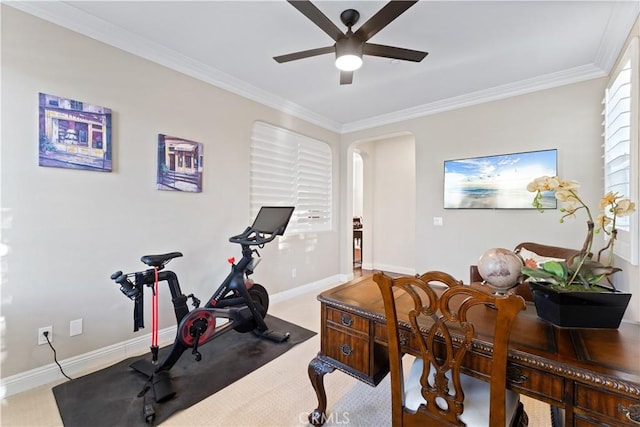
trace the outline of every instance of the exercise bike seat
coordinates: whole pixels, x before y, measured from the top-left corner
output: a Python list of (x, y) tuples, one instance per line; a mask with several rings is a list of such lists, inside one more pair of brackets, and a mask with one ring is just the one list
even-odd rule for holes
[(171, 253), (152, 255), (145, 255), (141, 257), (141, 261), (147, 265), (153, 267), (159, 268), (163, 266), (172, 259), (183, 256), (182, 252), (169, 252)]

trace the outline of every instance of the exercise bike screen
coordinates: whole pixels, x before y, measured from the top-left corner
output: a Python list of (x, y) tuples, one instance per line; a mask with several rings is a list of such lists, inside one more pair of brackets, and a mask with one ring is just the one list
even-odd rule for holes
[(291, 216), (295, 208), (293, 207), (261, 207), (261, 208), (251, 228), (258, 232), (263, 233), (272, 234), (276, 233), (281, 236), (284, 232), (287, 226)]

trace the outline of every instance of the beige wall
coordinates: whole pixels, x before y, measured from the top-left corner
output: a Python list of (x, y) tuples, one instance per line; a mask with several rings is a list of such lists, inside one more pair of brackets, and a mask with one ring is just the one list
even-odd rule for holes
[[(2, 312), (8, 325), (4, 341), (9, 354), (2, 366), (2, 378), (52, 363), (50, 349), (36, 344), (37, 327), (53, 325), (58, 358), (62, 360), (132, 338), (131, 304), (107, 278), (115, 270), (131, 271), (141, 267), (141, 254), (179, 250), (186, 256), (169, 264), (178, 273), (184, 290), (204, 298), (227, 273), (226, 257), (240, 254), (226, 239), (248, 223), (248, 162), (251, 125), (259, 119), (329, 142), (335, 149), (335, 231), (287, 238), (266, 248), (256, 277), (273, 293), (351, 273), (352, 170), (351, 149), (369, 140), (389, 140), (408, 133), (413, 138), (415, 189), (405, 191), (408, 203), (414, 202), (413, 221), (403, 233), (416, 237), (405, 266), (416, 270), (443, 269), (466, 281), (470, 265), (489, 247), (512, 247), (524, 239), (577, 248), (586, 228), (582, 219), (559, 225), (559, 212), (460, 210), (442, 209), (443, 160), (549, 148), (558, 148), (560, 175), (582, 182), (584, 196), (594, 205), (601, 195), (600, 101), (607, 78), (598, 79), (342, 135), (338, 135), (22, 13), (2, 5), (2, 98), (1, 205), (3, 209), (3, 241), (10, 243), (10, 255), (3, 257)], [(113, 108), (114, 172), (104, 173), (37, 167), (37, 113), (38, 91)], [(158, 132), (204, 143), (205, 164), (203, 194), (188, 194), (155, 191), (155, 145)], [(638, 267), (624, 266), (621, 288), (639, 283)], [(84, 318), (84, 334), (68, 338), (69, 320)], [(640, 320), (640, 304), (636, 288), (628, 318)], [(377, 265), (399, 265), (390, 255), (376, 250)], [(374, 210), (375, 189), (364, 190), (365, 210)], [(172, 312), (168, 301), (162, 298), (161, 314)], [(365, 169), (365, 180), (376, 178), (376, 169)], [(443, 227), (433, 227), (433, 216), (443, 217)], [(171, 325), (171, 315), (161, 317), (161, 328)], [(383, 157), (369, 159), (371, 165), (385, 163)], [(294, 267), (298, 277), (290, 277)]]
[[(363, 141), (406, 132), (415, 136), (415, 171), (416, 181), (415, 266), (417, 273), (435, 269), (446, 271), (463, 280), (468, 280), (468, 266), (475, 263), (484, 250), (494, 247), (512, 248), (519, 242), (532, 241), (561, 246), (580, 248), (586, 232), (586, 218), (579, 218), (559, 224), (560, 212), (556, 210), (540, 213), (534, 210), (443, 210), (443, 161), (449, 159), (558, 148), (558, 175), (582, 183), (581, 193), (591, 206), (596, 206), (602, 194), (601, 133), (601, 101), (607, 78), (601, 78), (434, 115), (343, 135), (342, 152), (346, 154)], [(634, 295), (626, 317), (631, 320), (640, 321), (638, 306), (639, 295), (634, 284), (638, 284), (638, 266), (624, 265), (625, 272), (617, 277), (619, 288), (632, 290)], [(433, 225), (433, 217), (443, 217), (444, 226), (438, 227)], [(384, 265), (375, 252), (373, 257)], [(347, 184), (345, 198), (350, 198)]]
[[(139, 260), (143, 254), (182, 251), (185, 257), (172, 261), (169, 267), (178, 273), (183, 290), (206, 300), (228, 272), (227, 257), (241, 257), (239, 247), (228, 242), (229, 237), (244, 230), (249, 222), (249, 147), (252, 124), (259, 119), (332, 144), (335, 155), (334, 194), (338, 195), (338, 135), (285, 114), (2, 5), (2, 180), (3, 240), (10, 244), (10, 253), (3, 258), (2, 311), (7, 327), (4, 342), (9, 353), (1, 368), (3, 377), (52, 363), (50, 348), (36, 345), (38, 327), (52, 325), (59, 361), (139, 336), (132, 333), (132, 304), (108, 278), (115, 270), (134, 271), (146, 267)], [(38, 166), (38, 92), (71, 98), (113, 109), (114, 170), (111, 174)], [(298, 286), (331, 278), (338, 281), (338, 221), (330, 232), (280, 239), (261, 250), (263, 260), (254, 277), (273, 294)], [(159, 191), (155, 190), (158, 132), (204, 143), (204, 175), (202, 194)], [(161, 329), (175, 324), (167, 288), (161, 298)], [(84, 334), (69, 338), (69, 321), (84, 318)]]

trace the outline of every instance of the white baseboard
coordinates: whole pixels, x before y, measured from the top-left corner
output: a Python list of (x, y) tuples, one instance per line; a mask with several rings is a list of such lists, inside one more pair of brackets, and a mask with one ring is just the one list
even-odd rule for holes
[(379, 264), (375, 264), (370, 270), (376, 270), (396, 273), (408, 275), (415, 275), (416, 273), (415, 269), (407, 267), (393, 265)]
[[(86, 374), (98, 368), (116, 363), (126, 358), (148, 352), (151, 337), (150, 333), (145, 335), (83, 354), (59, 361), (65, 373), (71, 377)], [(4, 389), (5, 397), (11, 396), (64, 378), (55, 362), (47, 365), (1, 379), (1, 384)], [(158, 341), (161, 346), (172, 343), (175, 337), (177, 326), (172, 326), (158, 332)]]
[(354, 274), (348, 275), (343, 275), (339, 274), (324, 279), (274, 294), (269, 296), (270, 303), (276, 303), (301, 295), (305, 293), (324, 289), (344, 282), (352, 279)]
[[(149, 351), (151, 333), (142, 336), (66, 359), (59, 362), (64, 372), (72, 378), (92, 372), (103, 367), (111, 365), (129, 357), (143, 354)], [(49, 384), (65, 378), (55, 362), (41, 367), (0, 379), (0, 400), (4, 398), (44, 385)], [(350, 280), (349, 275), (343, 275), (339, 274), (302, 286), (275, 294), (270, 297), (270, 302), (280, 302), (307, 292), (323, 289)], [(158, 341), (160, 346), (171, 344), (175, 338), (177, 326), (173, 326), (162, 330), (158, 334)]]

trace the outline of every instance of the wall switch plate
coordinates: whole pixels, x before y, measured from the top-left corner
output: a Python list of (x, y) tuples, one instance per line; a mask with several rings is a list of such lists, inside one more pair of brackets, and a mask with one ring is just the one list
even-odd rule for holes
[(81, 317), (80, 319), (72, 320), (70, 323), (69, 336), (74, 336), (82, 334), (83, 328), (83, 320)]
[(433, 217), (433, 225), (436, 226), (443, 226), (443, 218), (441, 217)]

